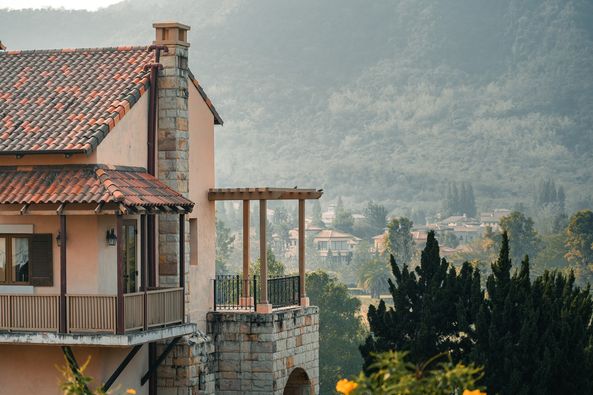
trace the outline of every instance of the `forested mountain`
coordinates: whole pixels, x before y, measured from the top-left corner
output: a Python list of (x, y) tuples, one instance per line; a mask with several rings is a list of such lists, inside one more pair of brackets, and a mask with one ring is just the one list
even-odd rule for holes
[(438, 209), (449, 182), (472, 184), (479, 210), (530, 202), (538, 182), (549, 177), (564, 188), (569, 209), (591, 205), (593, 178), (593, 3), (589, 0), (457, 0), (453, 2), (433, 0), (198, 0), (161, 1), (129, 0), (95, 12), (54, 10), (0, 11), (0, 38), (10, 49), (106, 46), (152, 42), (152, 21), (175, 19), (191, 25), (191, 66), (227, 123), (217, 130), (218, 185), (225, 186), (263, 185), (324, 187), (328, 199), (341, 196), (351, 204), (372, 199), (400, 212), (410, 208)]

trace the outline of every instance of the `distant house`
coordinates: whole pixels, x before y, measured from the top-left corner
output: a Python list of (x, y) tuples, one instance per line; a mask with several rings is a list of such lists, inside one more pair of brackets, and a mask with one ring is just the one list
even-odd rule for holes
[(335, 220), (336, 216), (336, 206), (335, 204), (331, 204), (328, 206), (328, 210), (322, 213), (322, 222), (327, 226), (331, 226)]
[(451, 216), (442, 220), (438, 222), (439, 225), (444, 226), (451, 227), (458, 226), (466, 224), (479, 224), (478, 220), (472, 217), (469, 217), (464, 214), (464, 215), (455, 216)]
[(359, 243), (361, 239), (353, 235), (334, 230), (325, 229), (321, 231), (314, 237), (313, 242), (318, 254), (324, 261), (328, 261), (334, 263), (349, 263), (353, 255), (354, 248)]
[(500, 229), (500, 221), (502, 218), (511, 214), (512, 210), (506, 209), (496, 209), (490, 212), (484, 212), (480, 214), (480, 223), (482, 227), (490, 227), (494, 230), (499, 231)]
[(484, 230), (484, 228), (479, 225), (471, 225), (462, 225), (453, 227), (452, 231), (459, 241), (460, 244), (468, 244), (482, 237)]
[(425, 231), (420, 230), (418, 231), (412, 231), (411, 233), (414, 244), (416, 248), (422, 250), (426, 245), (428, 233)]
[(377, 235), (372, 238), (373, 241), (373, 245), (370, 252), (382, 254), (386, 249), (387, 247), (387, 239), (388, 233), (386, 230), (384, 233)]
[[(289, 245), (285, 253), (285, 258), (296, 258), (298, 255), (298, 228), (294, 228), (289, 231)], [(317, 227), (310, 225), (311, 221), (305, 223), (305, 237), (307, 240), (314, 236), (323, 230), (323, 228)]]

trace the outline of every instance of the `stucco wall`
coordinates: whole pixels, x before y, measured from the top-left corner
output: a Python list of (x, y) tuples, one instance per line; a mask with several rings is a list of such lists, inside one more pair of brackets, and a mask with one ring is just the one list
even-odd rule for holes
[[(57, 368), (65, 366), (64, 356), (60, 347), (54, 346), (0, 345), (0, 394), (62, 395), (58, 385), (61, 380), (61, 374)], [(73, 347), (72, 349), (79, 364), (83, 364), (90, 355), (91, 360), (85, 373), (94, 378), (97, 384), (106, 381), (131, 349), (127, 348), (103, 348)], [(112, 387), (116, 394), (123, 393), (129, 388), (134, 388), (139, 395), (148, 394), (148, 385), (140, 386), (140, 379), (147, 370), (148, 364), (148, 346), (144, 345)]]
[(189, 197), (196, 205), (189, 218), (197, 219), (197, 245), (193, 242), (189, 249), (197, 249), (197, 265), (189, 265), (189, 279), (188, 283), (190, 295), (189, 310), (191, 321), (197, 323), (200, 330), (206, 331), (206, 314), (212, 306), (212, 280), (215, 274), (215, 211), (214, 202), (208, 201), (207, 196), (208, 189), (215, 186), (214, 135), (214, 118), (208, 107), (202, 99), (194, 85), (189, 83), (189, 166), (190, 170)]
[(108, 135), (104, 139), (99, 145), (97, 149), (88, 159), (93, 163), (98, 163), (116, 165), (141, 167), (146, 168), (147, 164), (147, 135), (149, 94), (144, 94), (129, 112), (125, 115)]
[[(68, 293), (77, 294), (116, 294), (117, 290), (116, 267), (117, 247), (107, 245), (105, 238), (106, 231), (116, 227), (115, 215), (83, 215), (79, 216), (69, 215), (67, 219), (67, 269)], [(52, 287), (27, 287), (32, 293), (43, 294), (60, 294), (60, 250), (55, 241), (56, 236), (59, 230), (59, 216), (37, 216), (33, 215), (17, 216), (4, 216), (0, 214), (0, 225), (15, 225), (28, 224), (33, 225), (33, 233), (51, 233), (53, 241), (53, 267), (54, 279)], [(11, 293), (16, 286), (10, 286), (11, 292), (6, 292), (8, 286), (0, 286), (0, 293)], [(135, 219), (135, 216), (124, 216), (124, 219)], [(9, 227), (4, 229), (8, 234)], [(137, 238), (137, 246), (141, 245)], [(136, 256), (139, 257), (139, 249)]]

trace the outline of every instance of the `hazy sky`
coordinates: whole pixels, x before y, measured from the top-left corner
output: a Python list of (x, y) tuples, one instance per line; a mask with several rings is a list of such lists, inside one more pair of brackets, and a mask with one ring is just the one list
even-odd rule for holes
[(123, 0), (0, 0), (0, 8), (20, 9), (27, 8), (40, 8), (51, 7), (58, 8), (62, 7), (68, 9), (80, 9), (95, 10), (99, 8), (108, 6)]

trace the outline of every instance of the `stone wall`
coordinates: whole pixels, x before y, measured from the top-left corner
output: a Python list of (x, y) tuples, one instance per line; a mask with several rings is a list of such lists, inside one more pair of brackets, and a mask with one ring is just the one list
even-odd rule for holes
[[(159, 395), (209, 395), (215, 393), (215, 363), (214, 344), (209, 337), (199, 333), (194, 334), (183, 338), (174, 347), (157, 371), (157, 383)], [(164, 350), (167, 343), (157, 345), (157, 354), (160, 355)]]
[[(160, 60), (163, 68), (159, 73), (158, 84), (158, 115), (157, 148), (158, 156), (157, 161), (158, 179), (187, 198), (189, 191), (189, 130), (188, 99), (189, 95), (188, 86), (188, 47), (181, 45), (170, 45), (167, 52), (162, 52)], [(158, 237), (159, 249), (159, 264), (160, 284), (164, 286), (174, 286), (178, 283), (179, 221), (177, 215), (159, 215)], [(186, 225), (186, 262), (189, 262), (189, 237)]]
[(270, 314), (264, 314), (237, 312), (212, 312), (208, 314), (208, 334), (212, 337), (215, 346), (216, 394), (282, 394), (291, 373), (298, 368), (304, 369), (311, 383), (311, 393), (317, 394), (319, 389), (319, 316), (317, 307), (288, 309)]

